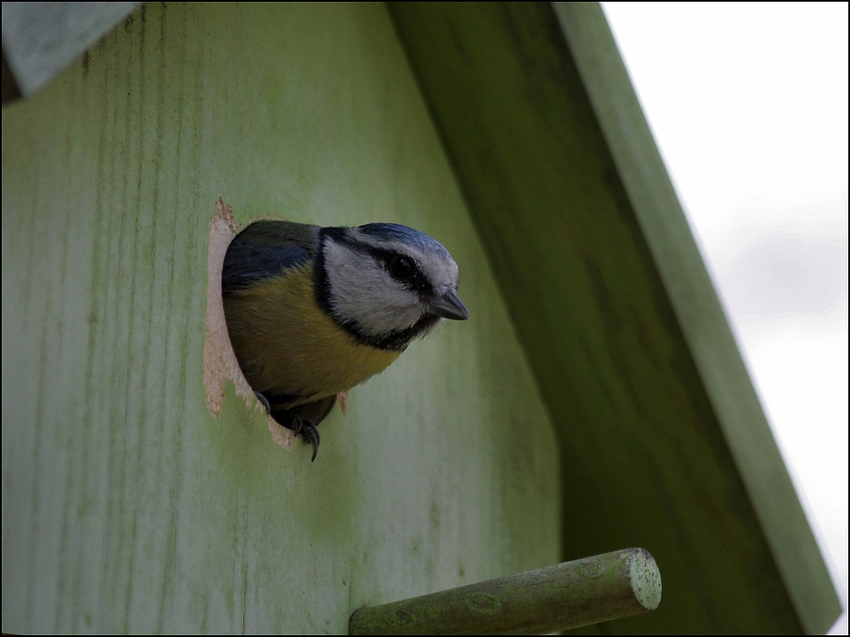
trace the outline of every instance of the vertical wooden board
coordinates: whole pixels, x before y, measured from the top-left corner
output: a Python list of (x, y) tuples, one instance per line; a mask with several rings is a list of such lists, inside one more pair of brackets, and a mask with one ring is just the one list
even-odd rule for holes
[[(559, 477), (554, 433), (451, 172), (383, 5), (163, 5), (146, 5), (41, 94), (3, 109), (3, 381), (3, 630), (14, 632), (344, 632), (353, 609), (549, 564), (559, 559)], [(243, 221), (271, 212), (292, 220), (330, 225), (382, 220), (411, 224), (444, 242), (461, 266), (461, 295), (473, 315), (468, 323), (448, 325), (412, 347), (390, 370), (350, 393), (348, 417), (336, 413), (321, 426), (323, 445), (313, 465), (303, 444), (288, 452), (272, 443), (265, 418), (228, 391), (221, 417), (213, 419), (204, 403), (203, 362), (208, 220), (220, 195)]]

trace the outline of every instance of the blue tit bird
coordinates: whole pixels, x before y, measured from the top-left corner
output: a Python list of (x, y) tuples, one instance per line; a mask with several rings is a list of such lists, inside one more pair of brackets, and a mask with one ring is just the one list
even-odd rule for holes
[(466, 320), (470, 314), (457, 296), (458, 268), (448, 251), (432, 237), (406, 226), (389, 223), (373, 223), (355, 227), (325, 227), (281, 221), (258, 221), (248, 226), (233, 239), (227, 251), (222, 274), (223, 303), (230, 340), (244, 375), (274, 420), (312, 444), (314, 461), (320, 441), (317, 426), (332, 409), (337, 396), (387, 368), (414, 340), (431, 332), (443, 319)]

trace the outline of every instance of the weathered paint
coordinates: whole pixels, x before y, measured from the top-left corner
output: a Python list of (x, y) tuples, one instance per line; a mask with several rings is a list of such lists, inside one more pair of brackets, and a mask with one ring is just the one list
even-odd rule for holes
[[(147, 4), (43, 92), (3, 109), (2, 322), (3, 368), (3, 630), (14, 632), (346, 632), (352, 610), (556, 563), (560, 557), (560, 472), (554, 433), (447, 159), (383, 5), (173, 5)], [(446, 245), (461, 266), (460, 292), (473, 317), (414, 344), (388, 371), (349, 393), (347, 418), (337, 412), (321, 425), (322, 452), (312, 465), (306, 444), (287, 452), (272, 441), (262, 411), (249, 411), (230, 385), (218, 420), (205, 407), (203, 356), (208, 224), (221, 195), (242, 222), (269, 213), (321, 225), (392, 221), (420, 228)]]

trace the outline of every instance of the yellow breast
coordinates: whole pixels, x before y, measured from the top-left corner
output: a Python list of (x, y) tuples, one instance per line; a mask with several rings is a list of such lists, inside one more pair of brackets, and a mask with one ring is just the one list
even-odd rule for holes
[(316, 305), (311, 263), (289, 271), (286, 276), (261, 282), (252, 287), (225, 296), (224, 303), (229, 334), (236, 355), (251, 386), (261, 393), (300, 396), (290, 407), (336, 394), (352, 388), (385, 369), (399, 356), (400, 352), (382, 350), (359, 343), (339, 326)]

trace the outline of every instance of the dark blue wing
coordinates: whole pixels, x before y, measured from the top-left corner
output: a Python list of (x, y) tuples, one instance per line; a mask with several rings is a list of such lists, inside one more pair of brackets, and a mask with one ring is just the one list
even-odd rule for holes
[(315, 258), (318, 247), (318, 227), (282, 221), (260, 221), (250, 225), (233, 239), (226, 253), (222, 275), (222, 290), (225, 294), (249, 287), (257, 281), (277, 276), (282, 272), (290, 268), (305, 264)]

